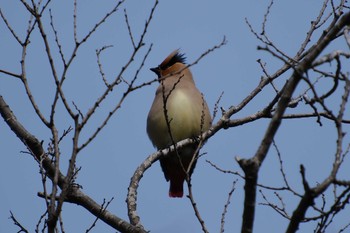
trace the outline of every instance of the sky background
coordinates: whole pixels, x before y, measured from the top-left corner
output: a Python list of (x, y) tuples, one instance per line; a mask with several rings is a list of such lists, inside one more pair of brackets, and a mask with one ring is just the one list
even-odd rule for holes
[[(138, 84), (153, 80), (156, 76), (148, 69), (159, 65), (169, 53), (178, 48), (185, 54), (189, 63), (193, 62), (206, 50), (220, 43), (225, 35), (227, 42), (225, 46), (207, 56), (191, 69), (198, 87), (203, 93), (212, 111), (221, 92), (225, 92), (219, 106), (225, 109), (238, 104), (257, 86), (263, 73), (256, 59), (262, 59), (271, 75), (283, 64), (265, 52), (256, 50), (261, 44), (254, 36), (245, 22), (246, 17), (259, 33), (269, 1), (234, 1), (224, 0), (215, 2), (207, 0), (197, 1), (174, 1), (160, 1), (145, 38), (145, 45), (123, 77), (128, 80), (132, 78), (149, 46), (153, 44), (152, 50), (139, 75)], [(149, 155), (156, 152), (146, 134), (146, 119), (157, 85), (153, 83), (131, 94), (95, 140), (78, 155), (77, 166), (81, 168), (76, 182), (83, 186), (83, 191), (99, 203), (115, 197), (108, 210), (122, 218), (128, 220), (125, 200), (130, 179), (136, 168)], [(233, 182), (237, 180), (225, 221), (225, 232), (240, 232), (243, 201), (243, 181), (236, 176), (220, 173), (205, 161), (209, 160), (221, 168), (242, 173), (233, 157), (237, 156), (248, 158), (254, 155), (265, 132), (269, 119), (263, 119), (254, 122), (219, 132), (207, 142), (201, 151), (206, 153), (197, 164), (192, 180), (194, 196), (203, 219), (210, 232), (219, 232), (221, 215)], [(80, 50), (68, 73), (63, 89), (71, 104), (72, 100), (85, 113), (103, 92), (105, 88), (97, 66), (95, 50), (107, 45), (114, 45), (100, 56), (107, 79), (111, 81), (125, 64), (132, 50), (122, 9), (127, 10), (129, 20), (136, 42), (142, 31), (154, 2), (130, 0), (125, 2), (115, 14), (106, 21)], [(21, 152), (27, 149), (0, 119), (0, 144), (2, 161), (0, 165), (0, 232), (18, 232), (17, 228), (9, 218), (11, 210), (22, 225), (32, 232), (45, 209), (45, 202), (36, 194), (43, 190), (38, 165), (30, 155)], [(304, 164), (309, 182), (313, 186), (322, 181), (330, 172), (335, 151), (336, 131), (332, 123), (322, 118), (323, 127), (318, 126), (315, 119), (284, 120), (275, 139), (283, 158), (285, 171), (293, 188), (299, 192), (303, 192), (299, 170), (300, 164)], [(167, 196), (169, 187), (157, 162), (144, 174), (138, 190), (138, 212), (144, 227), (152, 232), (202, 232), (188, 198), (171, 199)], [(266, 32), (279, 48), (290, 56), (294, 56), (322, 5), (320, 1), (312, 0), (276, 1), (268, 18)], [(54, 91), (53, 80), (40, 35), (36, 28), (27, 52), (27, 73), (30, 87), (40, 109), (48, 118)], [(50, 137), (50, 132), (37, 117), (26, 96), (23, 85), (19, 80), (0, 73), (0, 93), (10, 106), (20, 122), (47, 147)], [(74, 44), (73, 29), (73, 1), (53, 1), (49, 4), (66, 58), (71, 55)], [(114, 6), (115, 1), (78, 1), (77, 16), (77, 33), (79, 40)], [(1, 21), (0, 26), (0, 69), (20, 73), (21, 48)], [(96, 218), (81, 207), (66, 203), (62, 213), (66, 232), (85, 232)], [(269, 207), (258, 205), (256, 211), (255, 232), (284, 232), (288, 222)], [(21, 39), (25, 36), (29, 16), (20, 1), (1, 1), (0, 8)], [(82, 133), (80, 142), (85, 141), (119, 100), (126, 86), (120, 86), (115, 89), (101, 106)], [(259, 173), (259, 183), (279, 187), (283, 184), (276, 152), (272, 147)], [(231, 118), (238, 119), (254, 113), (266, 106), (275, 95), (270, 85), (243, 110)], [(72, 133), (63, 140), (61, 147), (61, 169), (65, 175), (71, 149)], [(60, 134), (74, 123), (59, 103), (56, 121)], [(46, 21), (45, 28), (48, 33), (59, 75), (62, 71), (62, 66), (49, 23), (48, 10), (44, 17)], [(328, 232), (334, 232), (349, 223), (350, 210), (345, 210), (334, 221)], [(298, 202), (298, 198), (281, 191), (287, 210), (291, 215)], [(349, 180), (350, 160), (346, 158), (338, 177)], [(342, 37), (325, 51), (338, 49), (349, 51)], [(112, 228), (99, 221), (92, 232), (116, 232)], [(315, 223), (301, 224), (300, 232), (313, 232)], [(336, 112), (341, 98), (337, 95), (328, 102)], [(272, 202), (279, 203), (272, 191), (262, 191)], [(292, 112), (312, 112), (310, 108), (302, 104)], [(275, 83), (280, 87), (289, 76), (288, 72)], [(322, 82), (319, 89), (329, 87), (327, 82)], [(305, 90), (304, 84), (298, 88), (298, 94)], [(257, 203), (264, 202), (259, 193)], [(326, 66), (334, 71), (334, 64)], [(344, 142), (350, 143), (347, 134)], [(314, 42), (321, 31), (312, 38)], [(344, 62), (344, 70), (350, 70)], [(343, 130), (350, 132), (348, 126)]]

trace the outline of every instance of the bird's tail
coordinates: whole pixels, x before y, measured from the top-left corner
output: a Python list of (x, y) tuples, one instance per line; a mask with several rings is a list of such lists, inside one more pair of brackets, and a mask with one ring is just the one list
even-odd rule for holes
[(183, 185), (185, 178), (183, 177), (173, 177), (173, 179), (170, 179), (170, 186), (169, 193), (169, 197), (175, 198), (176, 197), (180, 198), (183, 197)]

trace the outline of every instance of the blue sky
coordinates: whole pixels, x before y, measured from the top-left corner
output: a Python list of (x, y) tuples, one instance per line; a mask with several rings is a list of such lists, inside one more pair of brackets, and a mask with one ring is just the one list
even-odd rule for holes
[[(282, 65), (280, 61), (257, 49), (258, 42), (245, 22), (245, 17), (259, 31), (269, 1), (207, 1), (160, 1), (145, 39), (145, 45), (123, 78), (131, 80), (149, 46), (154, 45), (137, 82), (140, 84), (154, 79), (155, 75), (148, 68), (156, 66), (173, 50), (179, 48), (186, 54), (188, 63), (193, 62), (206, 50), (221, 42), (225, 35), (227, 45), (207, 56), (191, 69), (198, 87), (204, 94), (209, 106), (212, 111), (220, 93), (225, 92), (219, 105), (226, 109), (241, 102), (259, 82), (263, 73), (256, 60), (261, 59), (266, 62), (268, 71), (273, 73)], [(115, 197), (108, 210), (127, 220), (125, 199), (130, 178), (138, 165), (149, 155), (155, 152), (145, 130), (147, 114), (153, 100), (156, 84), (152, 84), (131, 94), (93, 143), (80, 153), (77, 160), (77, 166), (81, 167), (77, 181), (83, 187), (83, 191), (99, 203)], [(193, 191), (200, 212), (210, 232), (219, 232), (221, 214), (233, 181), (238, 179), (227, 214), (225, 228), (226, 232), (236, 232), (240, 231), (243, 200), (243, 181), (234, 176), (218, 172), (204, 160), (209, 160), (223, 169), (242, 172), (234, 159), (235, 155), (247, 158), (255, 153), (270, 120), (264, 119), (258, 121), (219, 132), (209, 140), (202, 150), (206, 155), (201, 158), (192, 177)], [(101, 59), (108, 80), (112, 80), (125, 63), (132, 49), (122, 9), (126, 9), (135, 39), (141, 34), (154, 1), (125, 1), (117, 13), (107, 20), (81, 49), (70, 69), (63, 89), (70, 102), (74, 101), (83, 112), (87, 111), (104, 90), (104, 85), (98, 71), (95, 50), (107, 45), (114, 45), (102, 54)], [(0, 165), (0, 232), (14, 232), (19, 229), (8, 219), (10, 209), (28, 230), (33, 231), (40, 216), (45, 211), (45, 202), (36, 195), (42, 188), (38, 164), (24, 152), (25, 147), (8, 128), (4, 121), (0, 120), (0, 146), (2, 150), (2, 161)], [(289, 182), (299, 193), (303, 191), (299, 169), (300, 164), (305, 164), (307, 177), (312, 185), (322, 181), (330, 170), (335, 150), (335, 130), (333, 124), (324, 119), (322, 128), (317, 124), (315, 119), (284, 120), (277, 134), (276, 142), (281, 152)], [(168, 199), (168, 185), (157, 162), (149, 169), (141, 180), (138, 196), (138, 212), (145, 227), (153, 232), (200, 232), (201, 229), (188, 199)], [(313, 0), (296, 0), (292, 1), (276, 1), (272, 8), (267, 25), (267, 33), (277, 46), (291, 56), (295, 54), (304, 38), (312, 20), (316, 17), (322, 2)], [(39, 35), (37, 30), (31, 40), (27, 58), (29, 84), (40, 108), (47, 117), (53, 98), (53, 80)], [(0, 73), (0, 92), (24, 126), (47, 146), (51, 132), (42, 125), (26, 97), (22, 82)], [(49, 5), (66, 56), (71, 55), (73, 46), (73, 3), (54, 1)], [(114, 5), (116, 1), (78, 1), (78, 38), (82, 38)], [(20, 67), (21, 49), (1, 21), (0, 26), (0, 68), (19, 73)], [(65, 204), (62, 212), (66, 232), (82, 232), (90, 226), (94, 219), (86, 210), (71, 204)], [(284, 232), (288, 223), (269, 207), (257, 205), (255, 228), (256, 232)], [(5, 1), (0, 4), (1, 9), (20, 37), (24, 36), (29, 17), (20, 1)], [(271, 186), (280, 186), (282, 181), (275, 150), (271, 148), (259, 174), (259, 182)], [(125, 86), (115, 90), (103, 104), (81, 135), (81, 142), (87, 139), (119, 99)], [(267, 87), (253, 102), (231, 119), (236, 119), (252, 114), (266, 106), (274, 95), (273, 88)], [(74, 124), (60, 103), (57, 113), (57, 124), (60, 133)], [(71, 149), (72, 135), (68, 135), (62, 143), (62, 169), (65, 173)], [(62, 69), (46, 12), (46, 27), (60, 73)], [(286, 193), (281, 193), (291, 215), (299, 199)], [(335, 219), (335, 226), (343, 226), (348, 223), (349, 209)], [(349, 51), (341, 37), (327, 51), (338, 49)], [(94, 232), (115, 232), (110, 227), (99, 221)], [(347, 158), (339, 175), (345, 179), (350, 165)], [(301, 232), (311, 232), (315, 223), (301, 225)], [(336, 110), (340, 103), (338, 98), (332, 98), (329, 103)], [(263, 191), (272, 201), (279, 202), (272, 192)], [(281, 87), (290, 73), (286, 73), (277, 83)], [(311, 108), (301, 105), (300, 112), (310, 112)], [(259, 193), (257, 203), (264, 202)], [(304, 84), (299, 89), (299, 93), (306, 89)], [(339, 228), (330, 228), (330, 232)], [(347, 135), (345, 141), (350, 142)], [(349, 125), (344, 130), (349, 131)]]

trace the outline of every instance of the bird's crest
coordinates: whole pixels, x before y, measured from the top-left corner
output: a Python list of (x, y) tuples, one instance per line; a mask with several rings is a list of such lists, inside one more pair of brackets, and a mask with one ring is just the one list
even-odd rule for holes
[(185, 64), (185, 60), (186, 60), (185, 54), (179, 52), (179, 49), (178, 49), (174, 51), (159, 65), (159, 68), (162, 70), (164, 70), (178, 62), (181, 63)]

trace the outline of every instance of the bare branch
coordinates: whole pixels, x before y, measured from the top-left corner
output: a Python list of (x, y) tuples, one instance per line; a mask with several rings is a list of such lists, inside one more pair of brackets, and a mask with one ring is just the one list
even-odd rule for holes
[[(293, 93), (302, 77), (302, 74), (311, 68), (312, 63), (321, 52), (336, 36), (340, 30), (348, 24), (350, 24), (350, 12), (343, 16), (335, 26), (331, 25), (328, 29), (326, 34), (321, 36), (317, 43), (295, 68), (293, 74), (282, 90), (282, 95), (279, 101), (275, 112), (272, 118), (262, 141), (254, 157), (248, 160), (242, 159), (237, 159), (237, 161), (246, 174), (245, 195), (245, 204), (243, 216), (242, 232), (251, 232), (253, 228), (255, 205), (257, 178), (258, 170), (265, 158), (275, 135), (280, 125), (285, 111), (291, 98)], [(294, 226), (287, 230), (287, 232), (295, 232), (300, 221), (300, 220), (304, 215), (306, 210), (305, 206), (309, 206), (312, 202), (314, 198), (314, 194), (310, 192), (306, 192), (305, 195), (300, 204), (302, 208), (298, 210), (299, 214), (295, 215), (299, 217), (294, 218), (294, 213), (290, 226)]]
[(261, 35), (267, 34), (265, 32), (267, 20), (267, 18), (270, 13), (272, 6), (274, 2), (274, 0), (271, 0), (266, 10), (266, 14), (265, 12), (264, 17), (262, 25)]
[(3, 73), (9, 75), (7, 76), (12, 76), (16, 78), (20, 79), (23, 77), (19, 74), (16, 74), (9, 71), (4, 70), (0, 69), (0, 73)]
[(59, 41), (58, 33), (56, 29), (55, 28), (53, 20), (52, 12), (50, 8), (49, 12), (50, 14), (50, 24), (55, 36), (55, 38), (56, 44), (59, 50), (59, 53), (61, 57), (62, 62), (65, 68), (67, 65), (66, 61), (64, 55), (64, 54), (62, 50), (62, 46), (60, 42)]
[[(319, 10), (319, 14), (316, 19), (317, 20), (312, 21), (310, 27), (309, 31), (306, 34), (306, 36), (297, 54), (298, 57), (302, 55), (306, 48), (309, 43), (310, 43), (311, 39), (312, 36), (316, 29), (325, 23), (328, 18), (327, 16), (324, 22), (323, 20), (323, 23), (320, 23), (326, 9), (328, 2), (328, 0), (327, 0), (325, 1), (324, 1), (323, 5), (320, 11)], [(306, 52), (305, 54), (307, 54)]]
[(279, 200), (281, 204), (281, 207), (269, 201), (265, 194), (264, 194), (262, 190), (259, 190), (259, 191), (266, 203), (258, 203), (261, 205), (270, 207), (280, 215), (285, 218), (288, 219), (290, 219), (290, 217), (285, 208), (285, 203), (284, 203), (282, 198), (279, 196), (277, 192), (274, 192), (275, 195)]
[[(95, 216), (99, 216), (100, 219), (105, 222), (109, 225), (118, 230), (124, 232), (139, 232), (145, 233), (145, 231), (138, 227), (133, 226), (124, 220), (112, 214), (106, 210), (101, 214), (99, 210), (102, 208), (97, 203), (75, 186), (69, 186), (66, 184), (67, 180), (65, 176), (58, 171), (58, 180), (57, 184), (63, 191), (65, 185), (69, 187), (68, 195), (65, 196), (65, 201), (68, 202), (77, 204), (83, 207), (90, 212)], [(56, 173), (55, 166), (52, 161), (48, 156), (45, 156), (45, 152), (40, 141), (31, 134), (19, 123), (9, 107), (2, 97), (0, 95), (0, 113), (3, 118), (7, 124), (11, 129), (35, 157), (38, 160), (42, 160), (42, 165), (46, 172), (46, 173), (51, 180), (53, 179)]]
[(221, 100), (222, 96), (223, 98), (224, 92), (222, 92), (215, 103), (213, 111), (213, 114), (212, 121), (214, 121), (216, 117), (217, 111), (218, 113), (219, 104)]
[(314, 62), (312, 66), (315, 67), (321, 65), (325, 63), (328, 63), (342, 56), (349, 59), (350, 57), (350, 53), (347, 53), (343, 51), (339, 50), (336, 50), (331, 53), (325, 55), (320, 58)]
[(120, 0), (111, 11), (106, 14), (89, 32), (80, 42), (77, 40), (76, 29), (77, 25), (76, 18), (76, 3), (75, 1), (74, 19), (75, 37), (77, 45), (85, 43), (89, 38), (104, 22), (113, 14), (114, 14), (125, 1), (126, 0)]
[(21, 229), (17, 232), (19, 233), (22, 232), (29, 233), (29, 231), (24, 227), (20, 224), (11, 211), (10, 212), (10, 217), (16, 226), (17, 226)]
[(23, 46), (24, 43), (21, 40), (17, 35), (15, 31), (14, 31), (9, 23), (6, 18), (1, 9), (0, 10), (0, 15), (1, 17), (8, 29), (11, 33), (12, 35), (21, 46)]
[(349, 30), (350, 26), (347, 26), (344, 30), (344, 36), (347, 44), (350, 49), (350, 32), (349, 34), (350, 28)]
[(125, 8), (124, 11), (125, 20), (128, 30), (130, 39), (132, 43), (134, 49), (136, 49), (136, 47), (132, 33), (130, 24), (128, 18), (127, 13)]
[(280, 174), (281, 172), (283, 179), (285, 187), (286, 185), (286, 190), (288, 190), (294, 194), (295, 195), (301, 197), (301, 195), (296, 192), (289, 184), (288, 179), (287, 181), (287, 176), (284, 170), (283, 162), (281, 153), (277, 146), (277, 143), (276, 145), (275, 140), (273, 140), (273, 145), (277, 153), (278, 158), (280, 166)]
[[(189, 194), (187, 196), (189, 199), (193, 208), (196, 217), (200, 223), (201, 227), (202, 227), (202, 231), (205, 233), (209, 233), (209, 231), (208, 231), (204, 221), (201, 216), (199, 210), (197, 206), (197, 203), (195, 202), (191, 186), (191, 180), (189, 176), (188, 175), (189, 173), (187, 172), (187, 176), (186, 181), (188, 185)], [(190, 163), (189, 168), (189, 170), (192, 165)]]
[(236, 188), (235, 187), (236, 184), (238, 180), (237, 179), (233, 181), (232, 187), (228, 194), (227, 200), (224, 206), (224, 207), (221, 218), (221, 222), (220, 233), (223, 233), (224, 232), (225, 220), (226, 215), (228, 207), (230, 204), (231, 199), (232, 195)]
[(106, 45), (108, 46), (104, 46), (100, 49), (96, 49), (97, 63), (99, 68), (100, 74), (104, 83), (107, 88), (108, 88), (110, 84), (109, 85), (106, 79), (105, 74), (103, 70), (102, 65), (100, 61), (100, 54), (107, 49), (113, 47), (113, 45)]
[[(343, 96), (339, 112), (335, 123), (338, 136), (337, 137), (337, 150), (335, 154), (335, 157), (332, 170), (330, 174), (324, 181), (314, 188), (310, 188), (305, 178), (303, 166), (301, 166), (301, 170), (302, 174), (305, 193), (300, 202), (297, 208), (294, 212), (287, 230), (288, 233), (292, 232), (296, 232), (301, 221), (303, 219), (308, 208), (313, 205), (313, 202), (315, 198), (326, 190), (329, 186), (331, 184), (335, 181), (337, 173), (340, 167), (342, 159), (342, 143), (344, 135), (342, 131), (342, 120), (350, 91), (350, 80), (347, 79)], [(348, 13), (349, 21), (350, 23), (350, 13)]]
[[(156, 7), (158, 4), (158, 0), (156, 0), (154, 5), (151, 10), (151, 12), (146, 23), (144, 27), (144, 29), (137, 46), (134, 50), (129, 59), (126, 63), (122, 68), (119, 73), (115, 79), (104, 92), (96, 101), (93, 106), (89, 109), (82, 121), (79, 127), (83, 129), (84, 126), (96, 110), (97, 108), (101, 103), (113, 89), (114, 86), (119, 84), (122, 79), (123, 74), (130, 65), (133, 62), (136, 55), (144, 44), (143, 40), (147, 31), (149, 25), (153, 17)], [(124, 94), (121, 100), (121, 101), (126, 97), (125, 94)], [(82, 149), (85, 146), (81, 146)], [(117, 8), (115, 8), (116, 12)]]
[(74, 35), (74, 39), (77, 46), (79, 44), (77, 36), (77, 0), (74, 0), (74, 5), (73, 20)]
[[(133, 79), (129, 85), (129, 87), (126, 91), (122, 96), (122, 97), (113, 109), (109, 112), (107, 116), (101, 124), (93, 133), (88, 139), (86, 142), (82, 143), (82, 144), (78, 149), (78, 151), (82, 150), (85, 147), (95, 138), (98, 134), (107, 124), (111, 118), (115, 113), (118, 109), (120, 109), (125, 100), (129, 95), (130, 93), (143, 86), (132, 87), (134, 86), (133, 85), (136, 80), (138, 76), (139, 71), (141, 70), (144, 65), (144, 63), (148, 56), (151, 50), (151, 46), (152, 47), (151, 45), (148, 51), (145, 55), (142, 61), (138, 70), (137, 70), (135, 75)], [(107, 89), (111, 88), (111, 85), (109, 85), (108, 84)], [(115, 83), (116, 86), (119, 83)]]
[[(106, 204), (106, 200), (104, 199), (102, 204), (101, 207), (100, 212), (102, 213), (106, 210), (109, 205), (114, 199), (113, 196)], [(85, 232), (86, 233), (90, 232), (96, 225), (97, 221), (99, 220), (99, 216), (98, 215), (92, 224)]]

